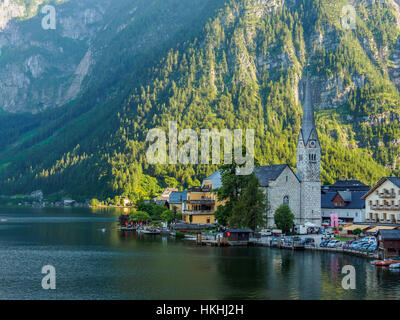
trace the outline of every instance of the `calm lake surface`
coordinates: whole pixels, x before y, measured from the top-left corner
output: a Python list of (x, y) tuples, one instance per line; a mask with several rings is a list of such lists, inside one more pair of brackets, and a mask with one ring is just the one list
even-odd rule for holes
[[(346, 255), (317, 252), (296, 252), (260, 247), (244, 248), (234, 247), (220, 248), (195, 246), (190, 243), (159, 236), (138, 236), (134, 233), (126, 234), (117, 231), (117, 217), (121, 214), (117, 210), (95, 211), (88, 209), (47, 209), (0, 209), (0, 299), (400, 299), (400, 273), (376, 268), (364, 259)], [(341, 288), (342, 277), (341, 270), (344, 265), (353, 265), (357, 272), (357, 289), (348, 291)], [(41, 286), (42, 277), (41, 270), (44, 265), (53, 265), (56, 269), (56, 290), (43, 290)]]

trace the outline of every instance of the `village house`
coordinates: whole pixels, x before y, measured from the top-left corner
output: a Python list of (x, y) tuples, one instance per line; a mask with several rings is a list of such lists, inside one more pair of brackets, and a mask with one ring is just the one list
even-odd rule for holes
[(362, 197), (366, 202), (365, 217), (366, 217), (365, 221), (370, 223), (393, 224), (400, 224), (400, 177), (384, 177), (370, 190)]
[(179, 192), (175, 191), (171, 193), (169, 197), (169, 209), (175, 213), (183, 213), (185, 205), (185, 201), (187, 200), (187, 191)]
[(172, 192), (178, 192), (178, 189), (174, 188), (166, 188), (161, 195), (162, 196), (160, 196), (156, 199), (159, 200), (169, 201), (169, 198)]
[(344, 222), (351, 223), (360, 223), (365, 222), (365, 200), (362, 198), (369, 189), (369, 187), (357, 180), (341, 180), (330, 186), (323, 186), (321, 189), (321, 205), (322, 219), (326, 221), (330, 221), (331, 214), (338, 214), (338, 218)]
[(400, 230), (379, 230), (378, 233), (378, 243), (379, 255), (381, 259), (383, 259), (393, 257), (399, 257), (400, 255)]
[(187, 223), (194, 224), (211, 224), (215, 222), (214, 214), (217, 208), (221, 203), (218, 202), (216, 195), (209, 186), (204, 186), (200, 187), (194, 187), (188, 190), (186, 200), (184, 200), (183, 220)]
[(131, 200), (126, 196), (122, 196), (121, 201), (123, 206), (127, 206), (131, 205)]

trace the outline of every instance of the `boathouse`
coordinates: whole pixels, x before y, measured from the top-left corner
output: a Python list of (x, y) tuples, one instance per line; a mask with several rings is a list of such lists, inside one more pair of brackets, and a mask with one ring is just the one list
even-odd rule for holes
[(227, 229), (224, 234), (224, 237), (228, 239), (229, 242), (248, 242), (251, 234), (253, 233), (253, 230), (249, 229)]
[(378, 242), (379, 254), (380, 258), (385, 258), (396, 257), (400, 256), (400, 230), (397, 229), (393, 230), (385, 230), (383, 229), (378, 231)]

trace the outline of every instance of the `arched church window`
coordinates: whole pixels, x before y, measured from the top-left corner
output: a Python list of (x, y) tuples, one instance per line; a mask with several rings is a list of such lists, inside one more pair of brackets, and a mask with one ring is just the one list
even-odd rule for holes
[(283, 204), (285, 205), (289, 205), (289, 196), (285, 196), (283, 200)]

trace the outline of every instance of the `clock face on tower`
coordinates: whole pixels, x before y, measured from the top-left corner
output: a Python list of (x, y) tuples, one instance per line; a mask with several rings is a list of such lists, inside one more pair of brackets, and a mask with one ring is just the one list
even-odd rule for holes
[(316, 148), (317, 146), (317, 144), (315, 140), (311, 140), (309, 144), (310, 147), (312, 148)]

